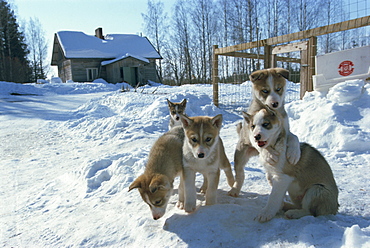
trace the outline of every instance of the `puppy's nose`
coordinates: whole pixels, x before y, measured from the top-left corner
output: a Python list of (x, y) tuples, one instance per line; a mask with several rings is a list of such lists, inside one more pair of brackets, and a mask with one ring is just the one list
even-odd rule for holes
[(157, 220), (161, 217), (159, 216), (153, 216), (154, 221), (155, 220)]
[(178, 121), (180, 119), (177, 115), (176, 120)]
[(259, 141), (261, 139), (261, 135), (259, 134), (258, 133), (255, 137), (255, 140)]
[(274, 102), (273, 104), (272, 102), (272, 107), (275, 108), (277, 108), (279, 104), (278, 102)]
[(198, 158), (204, 158), (205, 154), (203, 153), (199, 153), (198, 156)]

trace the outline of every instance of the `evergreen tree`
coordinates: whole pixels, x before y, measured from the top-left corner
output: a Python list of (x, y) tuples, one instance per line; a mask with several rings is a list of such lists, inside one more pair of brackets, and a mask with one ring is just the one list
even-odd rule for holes
[(29, 63), (27, 59), (28, 52), (24, 34), (20, 30), (14, 12), (11, 8), (9, 4), (4, 0), (0, 0), (0, 81), (20, 82), (21, 83), (29, 81), (30, 74), (30, 70)]

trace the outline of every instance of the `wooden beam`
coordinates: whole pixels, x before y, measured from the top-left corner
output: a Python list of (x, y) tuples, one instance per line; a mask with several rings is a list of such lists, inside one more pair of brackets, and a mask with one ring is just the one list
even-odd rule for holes
[(213, 45), (213, 49), (212, 66), (212, 75), (213, 93), (213, 102), (216, 107), (220, 106), (219, 105), (219, 94), (218, 85), (219, 81), (218, 68), (219, 65), (218, 60), (218, 56), (215, 52), (215, 51), (218, 47), (218, 45)]
[(274, 47), (272, 51), (272, 54), (276, 54), (283, 53), (293, 52), (305, 50), (307, 49), (307, 41), (300, 41), (302, 42), (298, 42), (287, 44)]
[(266, 45), (275, 45), (297, 40), (306, 39), (311, 38), (309, 37), (319, 36), (327, 34), (358, 28), (370, 25), (370, 16), (366, 16), (359, 18), (342, 22), (320, 27), (298, 32), (294, 33), (266, 39), (252, 42), (239, 44), (231, 46), (216, 49), (215, 52), (218, 55), (224, 55), (227, 53), (245, 50), (254, 48), (258, 47), (262, 47)]
[[(223, 54), (223, 56), (228, 56), (244, 58), (259, 59), (263, 59), (265, 55), (261, 54), (257, 54), (241, 52), (231, 52), (229, 53)], [(274, 56), (276, 57), (275, 60), (278, 61), (296, 63), (300, 63), (301, 61), (301, 59), (297, 58), (284, 57), (280, 56)]]

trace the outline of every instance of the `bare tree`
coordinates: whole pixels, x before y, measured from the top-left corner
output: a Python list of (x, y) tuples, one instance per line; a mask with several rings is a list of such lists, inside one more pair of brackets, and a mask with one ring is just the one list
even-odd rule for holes
[(30, 64), (32, 69), (32, 80), (35, 81), (38, 79), (42, 79), (46, 78), (46, 75), (49, 69), (47, 61), (47, 50), (48, 46), (45, 37), (45, 33), (40, 22), (38, 18), (30, 18), (26, 30), (27, 36), (26, 34), (28, 46), (30, 52), (29, 55)]
[[(154, 46), (160, 55), (164, 46), (165, 46), (168, 27), (167, 19), (167, 13), (164, 12), (164, 4), (160, 1), (148, 0), (147, 5), (147, 10), (148, 14), (142, 14), (144, 21), (144, 29), (146, 34), (150, 39), (154, 41)], [(161, 80), (163, 76), (162, 63), (160, 59), (159, 64), (159, 69)]]

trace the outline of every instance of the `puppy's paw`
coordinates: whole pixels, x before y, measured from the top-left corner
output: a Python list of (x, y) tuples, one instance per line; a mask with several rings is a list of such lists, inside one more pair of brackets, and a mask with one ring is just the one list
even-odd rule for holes
[(299, 146), (288, 146), (287, 151), (287, 158), (290, 164), (295, 165), (299, 160), (301, 155), (301, 151)]
[(285, 217), (289, 219), (296, 219), (300, 218), (304, 216), (310, 215), (310, 212), (303, 209), (291, 209), (293, 210), (289, 210), (285, 212)]
[(280, 153), (274, 149), (270, 147), (267, 148), (262, 151), (262, 156), (263, 156), (265, 161), (271, 165), (275, 165), (278, 161)]
[(228, 193), (228, 195), (234, 197), (238, 197), (239, 196), (239, 192), (236, 188), (232, 188)]
[(177, 207), (182, 210), (184, 209), (184, 202), (180, 201), (177, 202)]
[(185, 212), (190, 213), (194, 212), (196, 208), (196, 204), (194, 203), (195, 204), (191, 203), (185, 203), (185, 204), (184, 208)]
[(202, 187), (200, 189), (200, 193), (201, 193), (205, 195), (207, 190), (207, 185), (202, 185)]
[(272, 219), (276, 214), (276, 212), (270, 210), (265, 208), (263, 208), (255, 219), (256, 220), (262, 223), (265, 222), (266, 222)]

